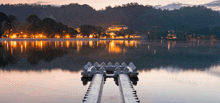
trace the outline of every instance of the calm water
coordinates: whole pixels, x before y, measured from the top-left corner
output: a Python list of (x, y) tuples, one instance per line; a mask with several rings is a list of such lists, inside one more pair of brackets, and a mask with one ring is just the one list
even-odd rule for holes
[[(87, 90), (90, 81), (81, 80), (81, 70), (85, 64), (89, 61), (93, 63), (96, 61), (99, 62), (124, 62), (128, 63), (132, 61), (139, 69), (138, 81), (133, 80), (134, 87), (137, 91), (137, 95), (142, 103), (219, 103), (220, 87), (220, 41), (153, 41), (121, 40), (107, 41), (103, 40), (97, 41), (53, 41), (35, 41), (31, 40), (23, 41), (12, 41), (9, 40), (0, 42), (0, 103), (79, 103), (81, 102)], [(107, 78), (103, 90), (102, 103), (121, 103), (119, 88), (113, 78)]]

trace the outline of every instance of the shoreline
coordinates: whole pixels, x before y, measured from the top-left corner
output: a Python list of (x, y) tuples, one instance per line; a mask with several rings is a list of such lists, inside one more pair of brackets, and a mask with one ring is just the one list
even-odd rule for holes
[(131, 39), (123, 38), (125, 39), (120, 38), (116, 39), (118, 38), (105, 38), (107, 39), (101, 38), (12, 38), (14, 39), (10, 38), (0, 38), (0, 42), (5, 41), (65, 41), (63, 40), (67, 41), (65, 40), (77, 41), (82, 40), (86, 41), (90, 41), (93, 40), (91, 41), (106, 40), (143, 40), (141, 39)]

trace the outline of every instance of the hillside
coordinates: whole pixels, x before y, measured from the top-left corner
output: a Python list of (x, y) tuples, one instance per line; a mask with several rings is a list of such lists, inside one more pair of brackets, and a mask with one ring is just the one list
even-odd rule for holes
[(72, 27), (76, 28), (80, 26), (86, 24), (107, 27), (113, 24), (125, 24), (130, 28), (144, 33), (150, 30), (159, 32), (160, 33), (164, 33), (164, 31), (173, 30), (183, 30), (187, 29), (187, 31), (195, 31), (199, 29), (207, 27), (211, 29), (220, 26), (219, 22), (220, 20), (220, 14), (218, 11), (214, 11), (203, 6), (183, 7), (179, 9), (172, 10), (168, 10), (156, 9), (151, 6), (147, 5), (146, 6), (135, 3), (131, 3), (123, 5), (114, 7), (106, 7), (106, 9), (97, 11), (88, 5), (71, 4), (67, 5), (63, 5), (59, 7), (47, 5), (31, 5), (25, 4), (9, 5), (0, 5), (0, 12), (3, 12), (8, 15), (11, 14), (15, 15), (20, 21), (25, 21), (28, 16), (32, 14), (36, 14), (41, 19), (49, 17), (57, 21)]

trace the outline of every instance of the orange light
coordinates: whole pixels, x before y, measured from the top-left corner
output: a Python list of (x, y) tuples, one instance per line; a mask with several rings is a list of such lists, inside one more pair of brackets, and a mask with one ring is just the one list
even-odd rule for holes
[(76, 38), (83, 38), (83, 36), (81, 36), (77, 35)]
[(121, 39), (125, 37), (122, 36), (117, 36), (119, 37), (115, 37)]
[(39, 35), (41, 39), (43, 36), (41, 33), (40, 35)]
[(70, 35), (66, 35), (65, 38), (70, 38)]
[(69, 48), (70, 42), (71, 41), (66, 41), (66, 47)]
[(122, 50), (118, 45), (117, 47), (114, 41), (111, 41), (109, 44), (109, 53), (121, 53), (122, 51)]
[(101, 37), (99, 38), (106, 39), (106, 35), (105, 37)]
[(23, 35), (24, 38), (28, 37), (26, 36), (28, 35)]
[(93, 41), (89, 41), (89, 46), (92, 47), (93, 47)]
[(60, 38), (60, 36), (59, 35), (55, 35), (55, 38)]
[(15, 35), (13, 35), (9, 38), (16, 38), (18, 36)]
[(111, 36), (114, 36), (116, 34), (114, 33), (110, 33)]
[(91, 36), (90, 34), (89, 38), (93, 38), (92, 34)]
[(17, 44), (17, 42), (15, 41), (11, 41), (11, 47), (16, 48)]

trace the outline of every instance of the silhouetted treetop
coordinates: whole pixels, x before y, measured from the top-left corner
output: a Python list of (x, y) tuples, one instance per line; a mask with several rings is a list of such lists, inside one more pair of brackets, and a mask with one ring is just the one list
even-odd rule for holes
[(3, 21), (8, 19), (8, 17), (5, 13), (1, 12), (0, 13), (0, 22), (4, 22)]
[(183, 7), (179, 9), (172, 10), (168, 10), (156, 9), (149, 5), (143, 5), (136, 3), (130, 3), (117, 6), (114, 7), (108, 6), (104, 10), (100, 10), (96, 11), (95, 9), (88, 5), (82, 5), (75, 3), (58, 7), (59, 6), (41, 5), (34, 5), (22, 4), (12, 5), (8, 4), (0, 6), (0, 10), (4, 10), (7, 14), (12, 14), (16, 16), (20, 20), (25, 21), (28, 16), (32, 14), (36, 14), (39, 19), (50, 18), (57, 22), (61, 22), (66, 25), (72, 27), (77, 28), (84, 24), (99, 26), (106, 28), (111, 25), (122, 24), (127, 26), (132, 29), (140, 32), (145, 33), (149, 30), (157, 31), (159, 33), (163, 33), (169, 30), (182, 30), (183, 32), (182, 25), (185, 26), (184, 30), (191, 31), (198, 30), (198, 29), (207, 27), (211, 29), (211, 28), (215, 27), (220, 26), (220, 14), (218, 11), (214, 11), (210, 9), (203, 6), (199, 6)]

